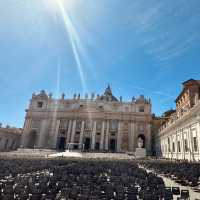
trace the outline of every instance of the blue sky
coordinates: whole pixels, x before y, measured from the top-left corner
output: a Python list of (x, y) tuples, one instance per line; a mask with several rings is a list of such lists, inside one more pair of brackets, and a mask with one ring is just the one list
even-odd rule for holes
[(84, 92), (101, 94), (109, 82), (116, 97), (123, 96), (123, 100), (131, 100), (132, 96), (138, 96), (142, 94), (152, 99), (154, 113), (158, 115), (174, 106), (174, 100), (181, 90), (181, 83), (189, 78), (200, 79), (200, 0), (192, 0), (162, 1), (158, 0), (72, 0), (0, 0), (0, 7), (0, 88), (1, 92), (0, 101), (0, 122), (22, 128), (26, 111), (32, 92), (38, 92), (43, 89), (58, 97), (63, 91), (67, 98), (72, 97), (75, 92), (84, 96)]

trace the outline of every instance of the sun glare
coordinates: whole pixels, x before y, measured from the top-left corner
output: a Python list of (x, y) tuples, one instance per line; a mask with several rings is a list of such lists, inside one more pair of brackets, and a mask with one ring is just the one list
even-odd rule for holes
[[(83, 68), (81, 60), (81, 58), (85, 56), (85, 51), (79, 35), (79, 33), (74, 25), (73, 18), (73, 14), (70, 9), (74, 9), (75, 7), (75, 0), (68, 0), (64, 2), (63, 0), (55, 0), (55, 2), (58, 8), (58, 13), (62, 18), (64, 26), (70, 42), (72, 51), (74, 56), (74, 61), (75, 59), (76, 63), (77, 70), (79, 74), (82, 86), (83, 93), (88, 93), (87, 85), (86, 82)], [(88, 111), (88, 117), (91, 121), (92, 118), (90, 113)]]
[(58, 7), (58, 3), (59, 4), (63, 5), (68, 12), (70, 12), (74, 11), (76, 3), (76, 0), (47, 0), (47, 1), (45, 0), (44, 3), (47, 4), (49, 5), (47, 5), (50, 10), (50, 11), (55, 12), (57, 12)]

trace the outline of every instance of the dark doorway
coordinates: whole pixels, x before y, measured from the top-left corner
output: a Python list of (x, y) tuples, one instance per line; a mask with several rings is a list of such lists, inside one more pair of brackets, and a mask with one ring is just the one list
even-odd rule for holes
[(59, 141), (59, 145), (58, 146), (59, 150), (65, 150), (66, 141), (65, 137), (60, 137)]
[(35, 148), (37, 139), (37, 132), (34, 130), (32, 130), (29, 135), (29, 139), (27, 147), (32, 149)]
[(96, 142), (95, 146), (95, 150), (99, 150), (100, 149), (100, 145), (99, 142)]
[(116, 144), (115, 139), (110, 139), (110, 150), (113, 152), (117, 151), (116, 150)]
[(85, 144), (84, 148), (85, 150), (89, 150), (90, 148), (90, 138), (86, 138), (85, 140)]

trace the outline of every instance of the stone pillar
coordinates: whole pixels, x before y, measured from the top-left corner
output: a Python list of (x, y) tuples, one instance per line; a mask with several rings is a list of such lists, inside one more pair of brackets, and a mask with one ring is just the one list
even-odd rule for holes
[(175, 156), (176, 154), (175, 158), (178, 159), (178, 144), (177, 135), (177, 131), (175, 131)]
[(163, 140), (161, 136), (158, 136), (161, 144), (161, 149), (160, 156), (163, 157), (164, 157), (164, 152), (165, 150)]
[(57, 119), (55, 122), (55, 123), (52, 130), (53, 134), (52, 136), (53, 140), (52, 146), (53, 148), (57, 148), (58, 133), (59, 131), (60, 120)]
[(45, 148), (46, 144), (45, 146), (45, 140), (49, 139), (45, 137), (48, 135), (46, 135), (47, 131), (47, 125), (48, 121), (49, 120), (45, 119), (43, 121), (42, 119), (41, 126), (37, 142), (37, 148)]
[(181, 155), (182, 159), (185, 159), (185, 153), (184, 140), (183, 130), (181, 128), (180, 132), (181, 140)]
[(79, 149), (82, 149), (83, 145), (83, 140), (84, 130), (84, 126), (85, 122), (83, 120), (81, 124), (81, 129), (79, 141)]
[(117, 140), (117, 152), (121, 152), (121, 147), (122, 133), (122, 121), (119, 121), (118, 123), (118, 127)]
[(133, 152), (134, 150), (134, 130), (135, 124), (132, 120), (129, 124), (129, 151)]
[(91, 149), (94, 150), (95, 149), (95, 145), (96, 131), (96, 122), (95, 120), (93, 124), (92, 137), (92, 142)]
[(74, 143), (74, 139), (76, 130), (76, 120), (73, 120), (72, 130), (71, 137), (71, 141), (70, 139), (71, 143)]
[(135, 151), (137, 147), (138, 149), (138, 124), (135, 120), (134, 122), (134, 142), (133, 140), (134, 144), (134, 149)]
[(109, 120), (107, 120), (106, 132), (105, 145), (105, 150), (106, 150), (110, 149), (108, 148), (109, 138)]
[(199, 121), (197, 123), (196, 134), (197, 140), (198, 150), (199, 160), (200, 158), (200, 122)]
[(188, 132), (189, 146), (190, 160), (192, 160), (193, 162), (194, 158), (193, 144), (193, 138), (192, 134), (191, 127), (188, 127)]
[(72, 120), (69, 120), (68, 129), (67, 131), (66, 144), (68, 148), (68, 143), (70, 143), (70, 139), (72, 127)]
[(171, 158), (175, 157), (174, 156), (173, 148), (173, 144), (174, 140), (173, 139), (173, 135), (174, 133), (172, 131), (171, 138)]
[(103, 150), (104, 148), (104, 135), (105, 123), (106, 122), (102, 121), (101, 133), (100, 146), (100, 150)]
[(28, 144), (29, 138), (29, 134), (31, 127), (31, 119), (30, 118), (26, 118), (23, 132), (21, 139), (20, 146), (25, 147), (26, 148)]
[(149, 123), (148, 122), (147, 127), (146, 142), (147, 155), (151, 155), (151, 124)]

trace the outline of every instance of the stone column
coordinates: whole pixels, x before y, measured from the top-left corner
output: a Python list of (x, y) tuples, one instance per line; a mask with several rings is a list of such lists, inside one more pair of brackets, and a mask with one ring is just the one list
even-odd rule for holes
[(192, 160), (193, 162), (194, 158), (193, 145), (193, 137), (191, 129), (191, 127), (189, 127), (188, 130), (188, 136), (189, 142), (189, 146), (190, 160)]
[(109, 138), (109, 120), (107, 120), (106, 134), (105, 143), (105, 150), (106, 150), (110, 149), (108, 148)]
[(137, 147), (138, 149), (138, 125), (137, 121), (134, 121), (134, 142), (133, 140), (134, 144), (134, 149), (135, 151)]
[(182, 159), (185, 159), (185, 153), (184, 140), (183, 130), (181, 128), (180, 132), (181, 140), (181, 155)]
[(146, 142), (147, 156), (148, 154), (151, 155), (151, 125), (149, 122), (147, 125), (147, 129)]
[(196, 133), (197, 141), (197, 143), (198, 147), (197, 145), (198, 150), (198, 154), (200, 157), (200, 123), (198, 120), (197, 124)]
[(49, 120), (46, 119), (42, 120), (41, 125), (41, 126), (37, 142), (37, 147), (40, 148), (45, 148), (45, 140), (49, 139), (45, 137), (48, 135), (46, 135), (47, 129), (47, 125), (48, 121)]
[(173, 158), (175, 153), (174, 151), (173, 153), (173, 145), (174, 139), (173, 135), (174, 133), (172, 131), (171, 140), (171, 158)]
[(161, 148), (160, 156), (163, 157), (164, 157), (164, 147), (162, 138), (159, 136), (158, 135), (159, 138), (158, 139), (160, 140)]
[(166, 155), (166, 147), (164, 135), (163, 137), (161, 136), (163, 147), (163, 155), (162, 155), (165, 159)]
[(178, 159), (178, 144), (177, 135), (177, 131), (175, 131), (175, 156), (176, 154), (175, 158)]
[(53, 148), (57, 148), (58, 133), (59, 131), (60, 120), (56, 120), (55, 123), (55, 124), (52, 131), (53, 131), (53, 135), (52, 138), (53, 136), (53, 141), (52, 146)]
[(84, 126), (85, 122), (83, 120), (81, 124), (81, 129), (79, 141), (79, 149), (82, 149), (83, 145), (83, 140), (84, 130)]
[(95, 120), (93, 124), (92, 137), (92, 142), (91, 149), (94, 150), (95, 149), (95, 145), (96, 131), (96, 122)]
[(71, 143), (74, 143), (74, 139), (76, 130), (76, 120), (73, 120), (72, 130), (71, 137), (71, 141), (70, 139)]
[(22, 145), (19, 145), (25, 148), (27, 147), (29, 139), (29, 134), (31, 127), (31, 119), (30, 118), (26, 118), (24, 126), (23, 134), (22, 135), (20, 144)]
[(100, 150), (103, 150), (104, 148), (104, 135), (105, 123), (106, 122), (102, 121), (101, 133), (100, 146)]
[(121, 146), (122, 132), (122, 121), (119, 121), (118, 123), (118, 127), (117, 140), (117, 152), (121, 152)]
[(67, 132), (66, 143), (67, 146), (66, 146), (68, 149), (68, 143), (70, 143), (70, 139), (72, 127), (72, 120), (69, 120), (68, 128)]
[(129, 151), (133, 152), (134, 150), (134, 130), (135, 124), (132, 120), (129, 124)]

